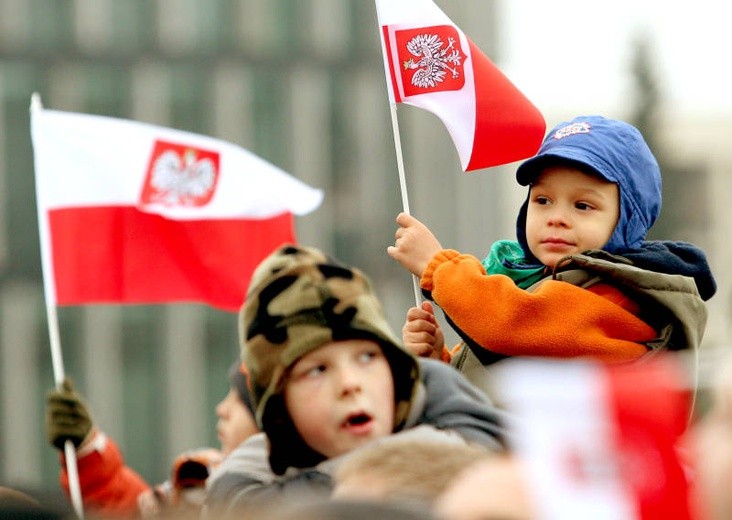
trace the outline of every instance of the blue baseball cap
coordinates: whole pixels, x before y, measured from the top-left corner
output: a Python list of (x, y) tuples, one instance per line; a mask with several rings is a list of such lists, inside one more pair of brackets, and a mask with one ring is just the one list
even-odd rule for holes
[[(593, 173), (619, 186), (620, 198), (620, 217), (615, 229), (604, 249), (612, 253), (639, 246), (643, 242), (648, 231), (659, 216), (662, 199), (660, 170), (657, 161), (638, 129), (625, 122), (596, 115), (576, 117), (570, 121), (558, 124), (547, 134), (537, 154), (520, 165), (516, 173), (518, 184), (528, 186), (545, 168), (556, 165), (568, 165), (589, 173)], [(519, 241), (526, 254), (531, 256), (525, 237), (526, 202), (523, 204), (517, 223), (517, 233)]]

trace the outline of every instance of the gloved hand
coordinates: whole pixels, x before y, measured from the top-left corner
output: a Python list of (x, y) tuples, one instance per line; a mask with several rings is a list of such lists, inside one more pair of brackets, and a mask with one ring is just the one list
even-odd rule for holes
[(45, 421), (47, 441), (59, 450), (63, 450), (65, 441), (70, 439), (75, 447), (79, 447), (92, 429), (93, 423), (89, 409), (81, 395), (75, 391), (72, 379), (65, 377), (60, 390), (56, 388), (48, 391), (46, 395), (46, 414)]
[(187, 490), (198, 487), (203, 488), (208, 477), (213, 470), (222, 462), (223, 458), (221, 451), (213, 448), (203, 448), (195, 450), (189, 451), (178, 456), (173, 462), (171, 473), (172, 497), (173, 504), (177, 503), (181, 495)]

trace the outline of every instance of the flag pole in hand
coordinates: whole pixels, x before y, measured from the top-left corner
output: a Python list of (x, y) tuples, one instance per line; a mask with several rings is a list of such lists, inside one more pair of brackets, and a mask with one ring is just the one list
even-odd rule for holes
[[(396, 104), (392, 102), (390, 106), (391, 119), (397, 159), (397, 163), (401, 194), (403, 209), (405, 213), (410, 214), (405, 172), (402, 153), (400, 135), (397, 116)], [(421, 294), (419, 285), (419, 281), (415, 275), (412, 275), (412, 282), (415, 299), (415, 303), (418, 307), (421, 302)]]

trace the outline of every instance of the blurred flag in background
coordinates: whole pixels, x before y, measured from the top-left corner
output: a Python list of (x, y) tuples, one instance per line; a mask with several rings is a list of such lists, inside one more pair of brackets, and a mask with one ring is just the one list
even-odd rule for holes
[(295, 242), (294, 215), (304, 215), (319, 207), (324, 194), (239, 146), (202, 135), (122, 119), (42, 109), (39, 101), (31, 110), (37, 198), (46, 298), (50, 304), (201, 302), (229, 311), (237, 311), (243, 302), (252, 271), (262, 259), (282, 243)]

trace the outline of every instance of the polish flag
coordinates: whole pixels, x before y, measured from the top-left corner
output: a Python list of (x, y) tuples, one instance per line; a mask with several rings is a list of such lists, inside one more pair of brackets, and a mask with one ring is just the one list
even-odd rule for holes
[(500, 400), (513, 415), (514, 421), (511, 425), (513, 448), (523, 462), (539, 519), (589, 518), (601, 520), (641, 520), (690, 519), (689, 483), (680, 449), (681, 441), (690, 417), (691, 401), (688, 378), (679, 360), (671, 354), (640, 363), (625, 365), (602, 365), (587, 361), (510, 360), (497, 368), (495, 381)]
[(31, 118), (40, 237), (46, 299), (51, 304), (202, 302), (227, 311), (239, 311), (253, 270), (263, 258), (283, 243), (295, 242), (294, 217), (314, 211), (321, 203), (323, 194), (241, 147), (209, 137), (129, 120), (43, 109), (34, 96)]
[(457, 149), (463, 170), (468, 171), (500, 165), (527, 158), (536, 154), (542, 142), (546, 128), (545, 120), (539, 111), (490, 60), (431, 0), (375, 0), (380, 30), (390, 103), (404, 103), (425, 109), (435, 114), (443, 121)]

